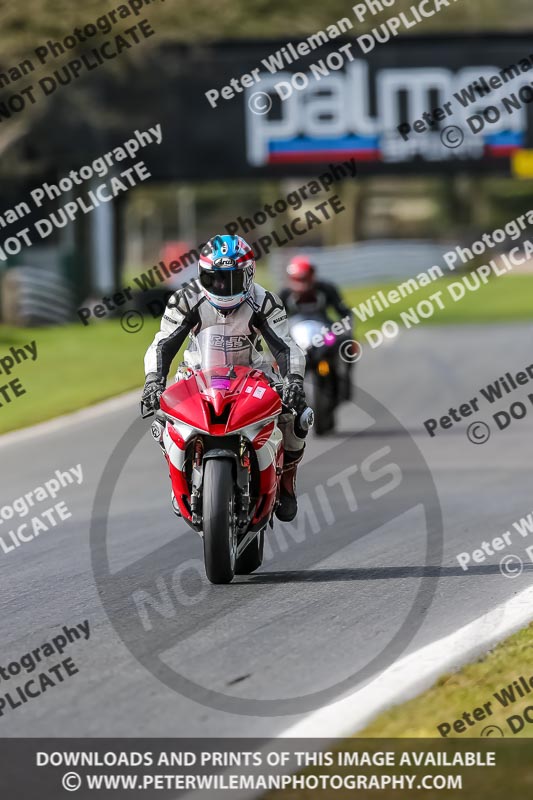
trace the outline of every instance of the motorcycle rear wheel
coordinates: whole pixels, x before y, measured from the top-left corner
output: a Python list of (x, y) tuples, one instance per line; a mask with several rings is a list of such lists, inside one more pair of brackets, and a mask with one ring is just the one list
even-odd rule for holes
[(264, 530), (262, 530), (254, 540), (250, 543), (242, 554), (236, 561), (235, 574), (242, 575), (250, 574), (260, 567), (263, 560), (264, 538)]
[(313, 412), (314, 410), (314, 425), (313, 430), (316, 436), (320, 436), (325, 435), (330, 432), (335, 428), (335, 420), (336, 400), (333, 386), (331, 381), (324, 381), (315, 376), (314, 383)]
[(235, 574), (237, 541), (235, 514), (233, 467), (230, 459), (207, 459), (204, 466), (203, 499), (203, 527), (204, 561), (207, 578), (212, 584), (226, 584), (231, 582)]

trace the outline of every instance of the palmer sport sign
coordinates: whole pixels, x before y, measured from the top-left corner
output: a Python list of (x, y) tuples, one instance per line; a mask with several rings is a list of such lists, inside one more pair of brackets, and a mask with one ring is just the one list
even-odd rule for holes
[[(341, 69), (332, 69), (340, 62), (330, 57), (312, 64), (307, 70), (260, 74), (260, 82), (246, 90), (243, 100), (246, 120), (246, 152), (248, 163), (253, 166), (305, 163), (351, 158), (361, 161), (388, 164), (410, 164), (414, 159), (430, 163), (457, 161), (487, 162), (508, 157), (527, 144), (528, 106), (533, 98), (531, 60), (525, 58), (505, 66), (490, 61), (457, 67), (423, 65), (387, 66), (371, 70), (368, 62), (354, 55), (345, 45), (342, 55), (347, 56)], [(263, 106), (259, 105), (259, 88)]]
[[(348, 39), (340, 24), (321, 38), (227, 42), (200, 46), (166, 45), (152, 51), (152, 69), (118, 76), (114, 84), (95, 77), (94, 102), (105, 127), (112, 118), (114, 125), (98, 132), (80, 125), (75, 109), (77, 86), (60, 98), (51, 97), (47, 114), (32, 121), (31, 144), (44, 157), (54, 155), (62, 174), (102, 152), (102, 137), (110, 149), (131, 135), (131, 117), (139, 129), (161, 125), (164, 140), (150, 155), (150, 171), (154, 180), (206, 180), (250, 178), (309, 177), (322, 174), (331, 164), (355, 161), (359, 175), (468, 172), (509, 175), (511, 160), (533, 148), (531, 139), (533, 99), (533, 48), (527, 35), (462, 35), (429, 37), (400, 34), (364, 53), (355, 37)], [(113, 111), (118, 107), (132, 110), (118, 121)]]

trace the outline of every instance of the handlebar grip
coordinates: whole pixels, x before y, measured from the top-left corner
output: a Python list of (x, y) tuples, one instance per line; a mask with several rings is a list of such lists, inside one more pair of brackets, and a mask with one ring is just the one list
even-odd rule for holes
[(308, 407), (302, 412), (299, 418), (298, 425), (305, 431), (309, 431), (313, 427), (314, 423), (314, 412), (312, 408)]

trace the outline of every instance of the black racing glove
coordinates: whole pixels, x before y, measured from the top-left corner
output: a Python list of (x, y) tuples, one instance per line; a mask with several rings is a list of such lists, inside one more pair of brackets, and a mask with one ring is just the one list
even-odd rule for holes
[(282, 401), (284, 405), (293, 410), (298, 414), (301, 414), (307, 406), (303, 378), (295, 374), (289, 374), (285, 379), (282, 395)]
[(157, 373), (149, 373), (146, 377), (145, 385), (143, 391), (141, 400), (147, 410), (158, 411), (160, 403), (160, 398), (165, 389), (166, 383), (166, 379)]

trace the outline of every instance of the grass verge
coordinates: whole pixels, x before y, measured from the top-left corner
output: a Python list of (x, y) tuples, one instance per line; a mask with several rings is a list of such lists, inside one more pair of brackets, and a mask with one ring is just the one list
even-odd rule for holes
[[(456, 673), (445, 675), (429, 690), (417, 698), (386, 711), (354, 738), (418, 738), (441, 737), (438, 726), (447, 723), (452, 727), (446, 738), (472, 738), (489, 735), (488, 726), (497, 726), (507, 738), (529, 738), (533, 736), (533, 724), (523, 719), (523, 712), (527, 706), (533, 706), (533, 624), (510, 637), (479, 661), (465, 667)], [(465, 712), (472, 716), (473, 710), (490, 703), (483, 719), (477, 720), (470, 716), (471, 725), (462, 717)], [(462, 720), (463, 724), (454, 732), (453, 725), (456, 720)], [(532, 693), (527, 693), (520, 679), (521, 675)], [(517, 681), (523, 695), (516, 688), (513, 681)], [(533, 707), (529, 716), (533, 719)], [(512, 723), (508, 722), (510, 717), (514, 718)]]
[(0, 385), (18, 377), (26, 393), (8, 403), (0, 397), (0, 433), (37, 423), (65, 413), (72, 412), (134, 388), (141, 390), (144, 380), (143, 355), (158, 326), (158, 321), (148, 321), (139, 333), (127, 334), (117, 320), (110, 320), (84, 327), (79, 323), (60, 327), (24, 329), (0, 326), (0, 355), (5, 355), (11, 346), (20, 348), (35, 339), (37, 346), (37, 360), (27, 360), (15, 367), (9, 376), (0, 375)]
[[(357, 323), (357, 329), (361, 334), (372, 328), (377, 328), (387, 319), (399, 321), (401, 313), (439, 290), (443, 290), (444, 310), (437, 309), (433, 316), (420, 323), (437, 325), (452, 324), (469, 324), (514, 322), (533, 318), (533, 274), (516, 275), (512, 274), (501, 278), (494, 278), (476, 292), (468, 292), (462, 300), (455, 303), (445, 290), (447, 285), (461, 278), (457, 277), (438, 280), (375, 315), (370, 321)], [(388, 290), (397, 288), (397, 284), (392, 283), (378, 286), (367, 286), (348, 289), (343, 292), (346, 302), (353, 307), (364, 301), (381, 289), (385, 294)]]
[[(25, 329), (0, 326), (0, 357), (12, 346), (20, 347), (34, 339), (37, 343), (37, 361), (24, 361), (8, 376), (0, 374), (0, 386), (18, 377), (27, 393), (7, 404), (0, 396), (0, 434), (82, 408), (130, 389), (141, 388), (143, 381), (143, 355), (158, 326), (158, 321), (148, 319), (139, 333), (126, 333), (117, 320), (104, 321), (84, 327), (80, 323), (54, 328)], [(477, 292), (466, 296), (460, 303), (452, 303), (425, 322), (430, 324), (491, 323), (530, 319), (533, 315), (533, 275), (510, 275), (493, 281)], [(358, 323), (357, 336), (387, 319), (398, 319), (401, 312), (441, 288), (445, 281), (438, 281), (376, 316), (368, 323)], [(360, 303), (380, 289), (385, 292), (396, 285), (392, 284), (361, 287), (343, 290), (345, 300), (351, 306)]]

